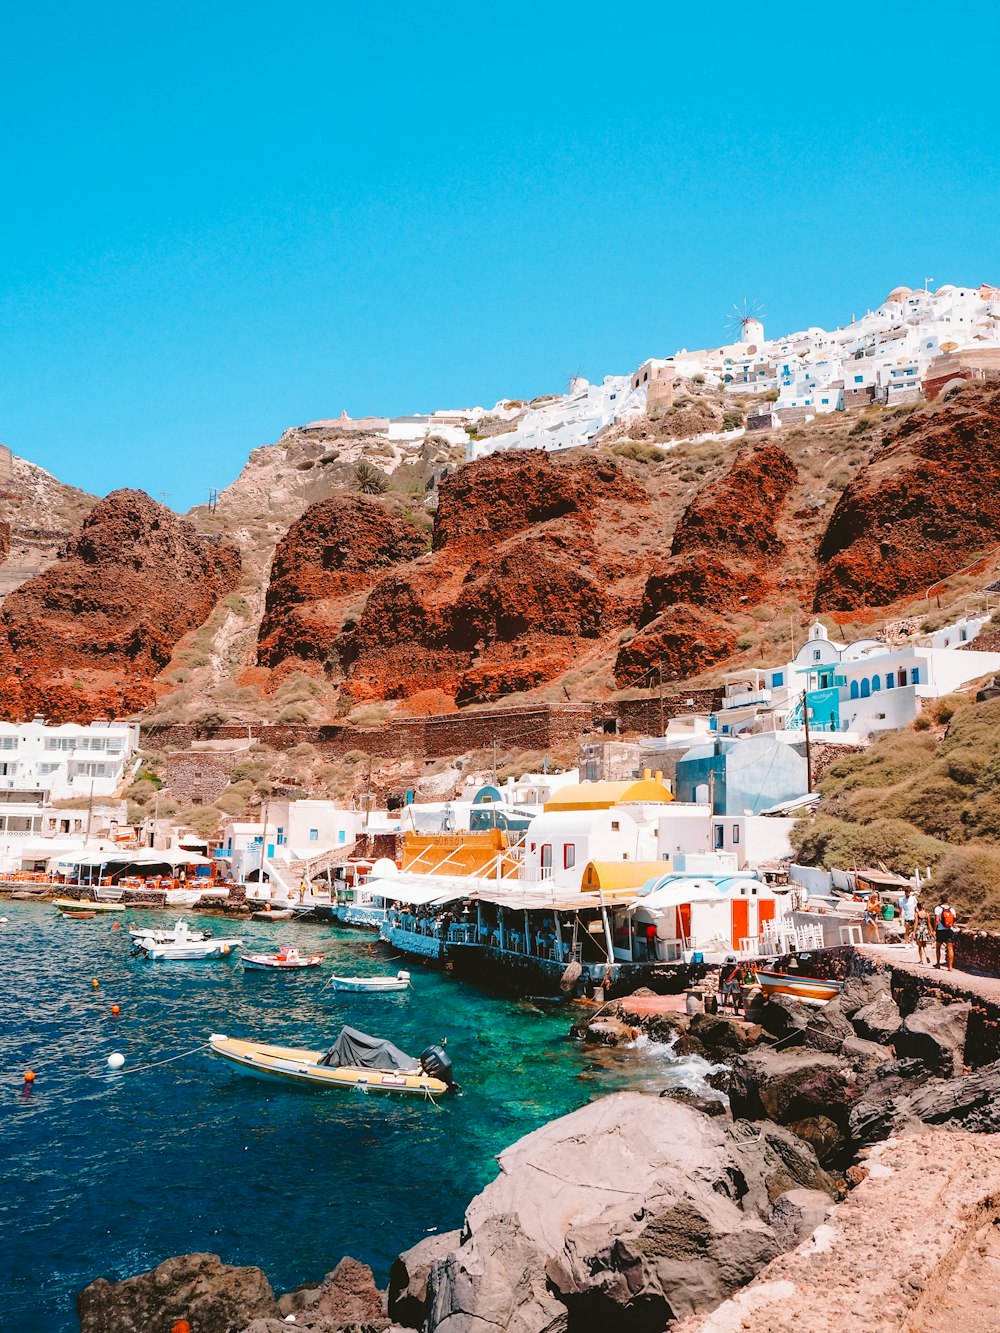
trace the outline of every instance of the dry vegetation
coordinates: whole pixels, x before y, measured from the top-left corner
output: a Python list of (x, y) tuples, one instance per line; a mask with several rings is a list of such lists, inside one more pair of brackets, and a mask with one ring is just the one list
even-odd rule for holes
[(886, 734), (863, 753), (847, 756), (833, 763), (820, 786), (822, 800), (813, 818), (799, 822), (793, 839), (799, 858), (807, 864), (848, 867), (883, 863), (899, 873), (910, 874), (916, 866), (933, 868), (936, 891), (949, 895), (970, 925), (1000, 926), (1000, 699), (974, 705), (964, 696), (954, 695), (935, 700), (914, 729)]

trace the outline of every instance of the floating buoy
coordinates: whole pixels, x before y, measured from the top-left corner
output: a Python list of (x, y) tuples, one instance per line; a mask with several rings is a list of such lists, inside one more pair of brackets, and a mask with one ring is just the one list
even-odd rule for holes
[(5, 916), (0, 916), (0, 924), (8, 924), (8, 918)]
[(114, 921), (112, 926), (113, 930), (117, 930), (120, 928), (120, 924), (118, 921)]
[(107, 1063), (108, 1067), (112, 1069), (119, 1069), (123, 1067), (125, 1063), (125, 1056), (119, 1052), (115, 1052), (108, 1056)]
[(113, 1004), (111, 1007), (111, 1014), (114, 1016), (118, 1016), (120, 1013), (120, 1006), (117, 1004)]
[(91, 983), (92, 989), (98, 989), (100, 984), (98, 978), (93, 978)]
[(27, 1070), (24, 1074), (24, 1082), (29, 1084), (34, 1082), (36, 1077), (35, 1072), (31, 1070)]

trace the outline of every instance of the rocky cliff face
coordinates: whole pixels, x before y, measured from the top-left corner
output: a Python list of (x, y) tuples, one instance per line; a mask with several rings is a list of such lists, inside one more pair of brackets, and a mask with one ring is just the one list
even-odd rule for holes
[(485, 700), (531, 688), (559, 676), (632, 617), (641, 588), (643, 561), (637, 554), (659, 536), (659, 518), (647, 492), (612, 462), (592, 455), (558, 458), (532, 451), (514, 456), (494, 455), (443, 480), (430, 558), (383, 579), (373, 587), (356, 627), (342, 636), (339, 647), (349, 692), (356, 698), (401, 698), (424, 688), (441, 687), (462, 701)]
[(312, 504), (279, 541), (273, 560), (259, 638), (258, 661), (263, 666), (275, 666), (289, 658), (326, 662), (343, 628), (347, 604), (360, 592), (366, 591), (393, 565), (415, 559), (427, 549), (424, 535), (413, 524), (392, 514), (383, 504), (356, 496), (340, 495)]
[(638, 621), (640, 632), (618, 652), (614, 672), (620, 685), (657, 679), (662, 669), (664, 677), (680, 677), (705, 669), (733, 655), (736, 636), (721, 613), (747, 610), (761, 603), (781, 581), (781, 562), (787, 548), (784, 520), (799, 472), (789, 455), (774, 444), (742, 447), (727, 474), (696, 497), (682, 515), (673, 537), (669, 559), (650, 573), (645, 585)]
[(239, 579), (240, 557), (232, 545), (200, 537), (190, 524), (138, 491), (121, 490), (98, 502), (55, 564), (9, 595), (0, 614), (0, 710), (8, 718), (24, 718), (41, 711), (51, 720), (87, 720), (97, 715), (120, 716), (145, 708), (154, 698), (153, 678), (169, 660), (175, 644), (185, 632), (200, 624)]
[(61, 482), (42, 468), (10, 453), (4, 446), (0, 446), (0, 601), (15, 588), (51, 565), (80, 522), (97, 501), (94, 497)]
[(1000, 543), (1000, 391), (971, 386), (946, 403), (907, 417), (844, 491), (820, 546), (821, 565), (814, 604), (817, 610), (851, 610), (867, 606), (882, 607), (922, 590), (942, 577), (961, 568)]

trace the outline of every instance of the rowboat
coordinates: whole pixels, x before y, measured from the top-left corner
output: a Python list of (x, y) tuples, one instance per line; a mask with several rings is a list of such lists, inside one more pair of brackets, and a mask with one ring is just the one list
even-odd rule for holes
[(123, 912), (127, 910), (125, 905), (120, 903), (104, 902), (88, 900), (57, 898), (54, 902), (54, 906), (61, 910), (78, 911), (84, 910), (90, 912)]
[(97, 913), (93, 911), (76, 911), (62, 910), (60, 914), (63, 919), (78, 920), (91, 920), (96, 918)]
[(330, 977), (330, 984), (334, 990), (353, 991), (364, 991), (374, 995), (381, 995), (387, 991), (405, 990), (410, 983), (410, 972), (397, 972), (394, 977)]
[(450, 1060), (440, 1046), (427, 1047), (417, 1060), (385, 1041), (345, 1027), (332, 1047), (325, 1051), (274, 1046), (213, 1033), (208, 1039), (213, 1053), (252, 1076), (318, 1088), (337, 1088), (367, 1092), (410, 1094), (432, 1098), (454, 1089)]
[(152, 961), (185, 961), (210, 960), (226, 957), (242, 945), (242, 939), (209, 939), (201, 941), (190, 941), (186, 943), (170, 943), (158, 944), (139, 940), (138, 949)]
[(274, 954), (244, 954), (241, 959), (242, 967), (249, 970), (300, 970), (320, 966), (324, 960), (324, 955), (301, 955), (298, 949), (293, 946), (283, 946)]
[(803, 1003), (813, 1005), (822, 1005), (828, 1002), (841, 992), (844, 983), (839, 981), (808, 977), (793, 972), (788, 973), (756, 968), (755, 977), (765, 996), (782, 995), (797, 999)]
[(291, 908), (279, 909), (267, 909), (265, 908), (251, 913), (251, 919), (261, 921), (274, 921), (291, 919), (295, 914)]

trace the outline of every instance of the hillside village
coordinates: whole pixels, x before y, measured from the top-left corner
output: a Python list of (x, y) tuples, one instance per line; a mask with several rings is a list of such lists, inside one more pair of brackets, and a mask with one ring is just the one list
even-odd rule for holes
[[(999, 669), (996, 446), (1000, 429), (1000, 290), (943, 286), (933, 292), (896, 288), (881, 306), (831, 333), (816, 328), (768, 342), (759, 318), (745, 314), (735, 343), (644, 362), (635, 372), (538, 401), (398, 418), (336, 418), (308, 423), (253, 454), (240, 478), (211, 505), (181, 519), (135, 491), (94, 502), (78, 533), (9, 583), (0, 621), (0, 655), (9, 665), (0, 693), (0, 872), (41, 878), (116, 850), (204, 855), (214, 881), (265, 884), (282, 900), (340, 874), (381, 837), (398, 869), (422, 858), (406, 838), (503, 833), (510, 845), (490, 845), (506, 877), (581, 889), (589, 864), (633, 863), (619, 890), (640, 891), (642, 870), (696, 854), (706, 875), (789, 866), (803, 843), (803, 815), (826, 808), (822, 782), (891, 733), (940, 728), (939, 718), (988, 695)], [(635, 821), (620, 793), (580, 800), (571, 854), (543, 829), (559, 784), (635, 783), (656, 772), (658, 799), (672, 808)], [(871, 858), (906, 875), (945, 853), (917, 827), (871, 846)], [(699, 401), (730, 426), (685, 440), (669, 439), (669, 422), (698, 420)], [(12, 459), (8, 505), (24, 478), (48, 475)], [(48, 511), (60, 505), (60, 482), (43, 483)], [(66, 491), (65, 515), (80, 515), (81, 493)], [(905, 520), (893, 486), (907, 492)]]

